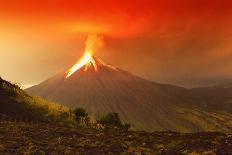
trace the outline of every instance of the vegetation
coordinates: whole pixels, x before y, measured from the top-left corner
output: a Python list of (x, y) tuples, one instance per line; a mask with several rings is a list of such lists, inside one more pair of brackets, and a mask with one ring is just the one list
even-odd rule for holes
[(6, 94), (11, 96), (15, 96), (21, 94), (25, 95), (24, 91), (21, 90), (19, 85), (18, 84), (14, 84), (4, 80), (0, 77), (0, 88), (1, 92), (0, 90), (0, 95), (2, 95)]
[(72, 112), (74, 112), (76, 120), (78, 121), (76, 122), (80, 122), (81, 119), (88, 116), (88, 114), (85, 109), (81, 108), (77, 108)]
[(76, 123), (74, 114), (72, 112), (69, 108), (66, 107), (56, 103), (49, 101), (46, 100), (39, 97), (28, 97), (30, 98), (26, 98), (27, 108), (34, 112), (36, 114), (41, 115), (44, 120), (54, 124), (57, 124), (69, 126), (75, 126)]
[[(56, 103), (45, 100), (39, 97), (31, 97), (24, 92), (17, 84), (12, 84), (0, 78), (0, 111), (4, 102), (22, 106), (18, 110), (24, 109), (39, 117), (36, 121), (26, 120), (21, 120), (16, 117), (12, 117), (9, 115), (4, 115), (0, 114), (0, 154), (26, 154), (24, 155), (35, 154), (41, 155), (48, 154), (65, 154), (70, 155), (78, 153), (81, 154), (161, 154), (230, 154), (232, 151), (232, 135), (214, 132), (196, 133), (183, 134), (174, 132), (156, 132), (152, 133), (137, 131), (128, 131), (130, 125), (123, 123), (117, 113), (110, 113), (102, 117), (96, 121), (91, 121), (91, 117), (83, 108), (77, 108), (72, 111), (69, 109)], [(28, 115), (27, 119), (31, 119), (31, 115)], [(16, 107), (9, 107), (14, 110), (16, 110)], [(25, 111), (21, 111), (20, 115), (24, 114)], [(105, 128), (111, 130), (101, 130)]]
[(127, 130), (131, 127), (130, 126), (129, 124), (123, 124), (119, 117), (120, 116), (116, 113), (110, 113), (97, 120), (98, 123), (103, 125), (104, 127), (108, 128), (112, 128), (123, 129)]
[(75, 129), (73, 128), (59, 126), (46, 123), (40, 123), (18, 122), (6, 117), (3, 120), (0, 116), (0, 154), (34, 154), (38, 155), (51, 154), (64, 154), (68, 155), (79, 154), (140, 154), (148, 155), (153, 154), (197, 154), (209, 154), (213, 155), (220, 154), (231, 154), (232, 150), (232, 135), (219, 133), (216, 132), (194, 133), (183, 134), (174, 132), (153, 132), (153, 133), (134, 131), (110, 130), (97, 130), (79, 127)]
[[(21, 89), (19, 85), (15, 84), (12, 84), (0, 78), (0, 85), (1, 95), (3, 95), (7, 97), (13, 98), (14, 102), (15, 102), (23, 107), (26, 111), (30, 111), (33, 114), (40, 118), (38, 119), (40, 120), (54, 124), (72, 127), (81, 126), (91, 128), (95, 128), (100, 129), (104, 128), (109, 129), (120, 129), (127, 130), (131, 127), (130, 126), (129, 124), (123, 124), (119, 117), (120, 116), (116, 113), (110, 113), (104, 116), (97, 121), (92, 118), (87, 112), (85, 109), (81, 108), (77, 108), (73, 110), (73, 111), (66, 107), (54, 102), (48, 101), (42, 98), (36, 96), (32, 97), (30, 96)], [(31, 118), (31, 116), (27, 117)], [(21, 112), (24, 113), (25, 111)]]
[(26, 112), (31, 115), (25, 116), (24, 117), (24, 119), (30, 119), (34, 121), (40, 121), (49, 122), (55, 124), (71, 126), (75, 126), (76, 123), (74, 114), (68, 108), (56, 103), (45, 100), (39, 97), (32, 97), (30, 96), (22, 90), (18, 84), (13, 84), (4, 80), (0, 77), (0, 93), (1, 101), (0, 108), (3, 108), (5, 102), (5, 109), (7, 105), (11, 106), (13, 106), (8, 108), (10, 109), (18, 109), (17, 113), (19, 117), (22, 115), (25, 115), (25, 111)]
[(82, 108), (78, 108), (74, 109), (73, 113), (74, 113), (76, 121), (78, 125), (87, 126), (87, 127), (91, 126), (90, 117), (86, 110)]

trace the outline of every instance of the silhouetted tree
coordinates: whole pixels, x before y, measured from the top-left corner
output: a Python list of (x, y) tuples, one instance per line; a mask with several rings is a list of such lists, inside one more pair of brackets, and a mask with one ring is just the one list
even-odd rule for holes
[(103, 125), (107, 128), (115, 128), (122, 129), (127, 131), (130, 127), (130, 124), (123, 124), (122, 121), (121, 121), (119, 116), (118, 113), (110, 113), (106, 115), (101, 118), (97, 121), (98, 123)]
[(126, 132), (127, 131), (130, 129), (131, 125), (127, 123), (126, 122), (123, 126), (123, 128)]
[(76, 110), (75, 108), (73, 112), (75, 115), (76, 120), (79, 124), (81, 120), (82, 119), (86, 120), (87, 119), (83, 119), (88, 117), (88, 114), (85, 109), (81, 108), (76, 108)]

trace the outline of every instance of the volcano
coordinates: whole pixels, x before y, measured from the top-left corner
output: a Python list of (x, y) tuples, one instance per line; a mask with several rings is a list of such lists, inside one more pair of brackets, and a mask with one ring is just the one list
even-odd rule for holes
[(100, 59), (94, 56), (86, 56), (86, 58), (81, 60), (84, 63), (79, 63), (71, 68), (66, 72), (63, 72), (54, 76), (38, 85), (36, 85), (26, 90), (30, 94), (44, 97), (46, 99), (58, 102), (73, 109), (77, 107), (81, 107), (87, 110), (89, 113), (97, 118), (110, 112), (117, 112), (123, 121), (131, 124), (132, 128), (136, 130), (157, 131), (166, 131), (168, 130), (186, 132), (205, 131), (226, 131), (231, 130), (228, 125), (232, 119), (231, 114), (222, 114), (205, 111), (197, 107), (187, 103), (186, 95), (188, 95), (188, 90), (184, 88), (171, 85), (155, 83), (136, 76), (128, 72), (108, 64), (104, 62)]

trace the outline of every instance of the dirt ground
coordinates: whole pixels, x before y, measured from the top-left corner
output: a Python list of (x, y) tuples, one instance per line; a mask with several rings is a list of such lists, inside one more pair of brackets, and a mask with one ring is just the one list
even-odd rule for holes
[(214, 132), (196, 133), (192, 133), (184, 134), (172, 132), (155, 132), (151, 133), (134, 131), (125, 132), (119, 131), (100, 131), (92, 129), (83, 129), (85, 128), (78, 129), (61, 127), (43, 123), (36, 123), (9, 121), (0, 120), (0, 155), (10, 155), (25, 154), (25, 155), (64, 154), (70, 155), (79, 154), (83, 155), (88, 154), (96, 155), (113, 154), (154, 154), (168, 154), (172, 155), (179, 154), (223, 154), (227, 155), (232, 154), (232, 135)]

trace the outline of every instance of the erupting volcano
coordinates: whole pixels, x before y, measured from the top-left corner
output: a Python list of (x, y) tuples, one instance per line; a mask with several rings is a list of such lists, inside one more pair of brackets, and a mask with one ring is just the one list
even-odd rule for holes
[(74, 66), (70, 68), (67, 72), (66, 78), (70, 77), (72, 74), (82, 67), (85, 66), (85, 70), (86, 70), (91, 66), (93, 66), (95, 71), (97, 72), (97, 68), (96, 61), (93, 59), (92, 54), (95, 51), (99, 48), (103, 46), (104, 46), (104, 41), (102, 36), (94, 35), (89, 35), (85, 43), (86, 46), (84, 55)]
[(180, 87), (152, 82), (136, 76), (128, 72), (108, 64), (93, 55), (97, 48), (102, 47), (104, 43), (101, 37), (95, 35), (89, 37), (86, 42), (86, 48), (83, 57), (72, 67), (65, 72), (56, 75), (40, 84), (27, 89), (27, 92), (33, 95), (38, 95), (50, 100), (58, 102), (71, 108), (81, 107), (87, 110), (93, 116), (98, 117), (110, 112), (117, 112), (123, 121), (130, 123), (133, 129), (152, 131), (170, 130), (186, 132), (195, 131), (217, 130), (219, 128), (222, 130), (227, 130), (224, 125), (220, 124), (221, 122), (214, 115), (209, 112), (199, 110), (189, 104), (182, 104), (187, 102), (186, 97), (188, 93), (187, 89)]
[(87, 70), (91, 65), (94, 66), (94, 70), (97, 71), (97, 66), (95, 61), (92, 57), (90, 53), (85, 53), (85, 54), (81, 60), (71, 68), (68, 70), (66, 78), (68, 78), (70, 76), (79, 69), (84, 66), (85, 66), (85, 70)]
[(96, 57), (90, 55), (92, 54), (89, 53), (85, 53), (83, 57), (77, 62), (79, 63), (77, 63), (67, 71), (66, 79), (67, 78), (68, 78), (77, 71), (81, 68), (84, 67), (84, 71), (88, 71), (86, 70), (93, 68), (95, 72), (98, 72), (98, 67), (103, 66), (105, 66), (115, 70), (117, 70), (117, 68), (108, 64), (105, 63), (101, 60)]

